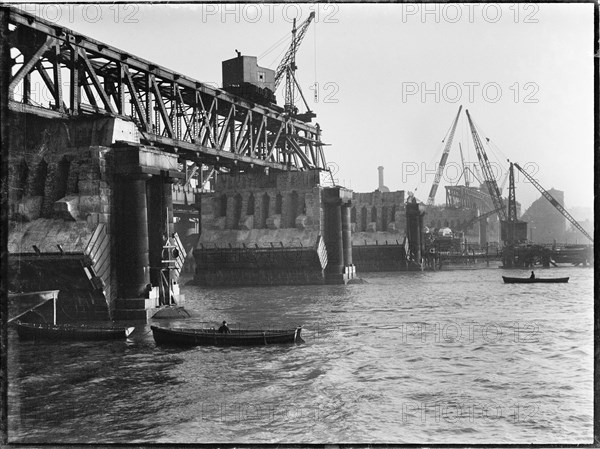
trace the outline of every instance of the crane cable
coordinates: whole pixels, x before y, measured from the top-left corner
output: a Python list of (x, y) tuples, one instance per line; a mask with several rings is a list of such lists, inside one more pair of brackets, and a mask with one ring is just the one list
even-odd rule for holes
[[(479, 126), (479, 124), (474, 121), (475, 126), (479, 134), (484, 137), (487, 149), (491, 150), (491, 154), (496, 160), (496, 161), (500, 167), (505, 167), (504, 161), (509, 159), (499, 147), (495, 143), (491, 138), (487, 137), (487, 134), (483, 128)], [(497, 153), (500, 153), (500, 157), (499, 157)], [(488, 153), (488, 160), (490, 155)]]
[(313, 49), (314, 57), (314, 103), (318, 103), (319, 97), (318, 93), (317, 72), (317, 33), (316, 29), (317, 25), (317, 21), (316, 20), (313, 27), (314, 47), (314, 51)]
[[(283, 36), (266, 50), (257, 57), (258, 61), (259, 60), (265, 57), (270, 53), (275, 50), (275, 48), (281, 45), (287, 41), (291, 40), (289, 33), (287, 33)], [(287, 48), (289, 45), (285, 47)]]

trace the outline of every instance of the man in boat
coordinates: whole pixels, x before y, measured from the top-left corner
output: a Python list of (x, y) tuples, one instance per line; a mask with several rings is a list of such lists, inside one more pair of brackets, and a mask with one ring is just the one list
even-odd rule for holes
[(219, 327), (218, 331), (219, 333), (223, 333), (227, 334), (232, 333), (227, 325), (226, 321), (223, 321), (222, 325)]
[(534, 271), (531, 271), (530, 279), (535, 279), (535, 276)]

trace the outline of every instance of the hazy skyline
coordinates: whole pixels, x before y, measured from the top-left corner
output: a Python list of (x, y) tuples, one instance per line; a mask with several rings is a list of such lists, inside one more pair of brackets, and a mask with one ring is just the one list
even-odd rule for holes
[[(377, 166), (385, 166), (385, 184), (392, 190), (416, 191), (417, 198), (426, 201), (443, 148), (442, 142), (461, 103), (494, 146), (487, 153), (498, 169), (498, 184), (504, 182), (508, 158), (527, 167), (544, 188), (564, 190), (566, 207), (592, 207), (594, 195), (593, 172), (594, 153), (593, 130), (593, 4), (358, 4), (164, 5), (136, 4), (100, 5), (26, 5), (22, 9), (202, 81), (221, 86), (221, 61), (235, 56), (236, 48), (246, 55), (258, 56), (290, 32), (293, 16), (302, 22), (312, 9), (317, 12), (297, 56), (299, 81), (323, 131), (326, 157), (340, 183), (360, 193), (377, 189)], [(445, 202), (443, 185), (456, 184), (460, 167), (459, 142), (469, 165), (478, 162), (463, 111), (449, 158), (449, 164), (436, 197), (437, 204)], [(516, 197), (525, 210), (540, 194), (519, 176)], [(285, 49), (285, 44), (259, 60), (259, 64), (275, 69)]]

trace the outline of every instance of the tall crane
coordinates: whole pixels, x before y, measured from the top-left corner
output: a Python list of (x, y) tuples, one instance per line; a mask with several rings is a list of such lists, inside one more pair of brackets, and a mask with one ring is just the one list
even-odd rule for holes
[(483, 173), (484, 180), (486, 184), (494, 206), (494, 209), (498, 211), (500, 221), (508, 221), (507, 213), (496, 181), (493, 175), (490, 163), (480, 138), (478, 133), (474, 125), (468, 110), (466, 110), (466, 113), (471, 131), (477, 156)]
[(459, 142), (459, 147), (462, 165), (464, 180), (466, 188), (467, 187), (469, 187), (470, 183), (467, 171), (467, 167), (466, 167), (462, 150), (461, 144)]
[(528, 173), (519, 166), (520, 165), (514, 162), (514, 165), (536, 188), (567, 220), (583, 234), (593, 243), (593, 239), (583, 228), (553, 196), (547, 191)]
[[(275, 72), (274, 85), (274, 90), (277, 90), (285, 73), (285, 99), (284, 110), (290, 114), (306, 121), (310, 121), (311, 118), (316, 116), (310, 109), (294, 74), (297, 67), (295, 63), (295, 59), (296, 53), (303, 39), (310, 24), (316, 15), (313, 10), (306, 20), (296, 29), (296, 19), (293, 20), (292, 37), (291, 44)], [(298, 109), (295, 105), (295, 93), (296, 87), (308, 111), (304, 114), (298, 114)]]
[(485, 219), (497, 212), (499, 211), (493, 209), (491, 210), (474, 217), (463, 225), (458, 228), (460, 230), (467, 231), (471, 226), (480, 221)]
[(513, 164), (509, 160), (510, 165), (508, 175), (509, 180), (508, 199), (507, 221), (501, 223), (501, 232), (504, 237), (504, 240), (510, 243), (516, 243), (525, 240), (527, 237), (527, 223), (517, 219), (516, 195), (514, 179), (514, 171)]
[(513, 222), (517, 221), (516, 195), (515, 191), (514, 174), (513, 164), (514, 163), (510, 162), (509, 175), (509, 183), (508, 206), (508, 214), (507, 218), (509, 222)]
[(435, 197), (444, 168), (446, 164), (458, 121), (462, 107), (461, 105), (455, 118), (448, 136), (446, 142), (436, 174), (434, 180), (433, 184), (431, 188), (427, 202), (427, 205), (433, 205)]

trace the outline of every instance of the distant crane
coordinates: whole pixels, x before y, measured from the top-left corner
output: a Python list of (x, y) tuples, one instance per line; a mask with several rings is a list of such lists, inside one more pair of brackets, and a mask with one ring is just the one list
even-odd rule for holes
[(527, 236), (527, 223), (524, 222), (518, 219), (517, 215), (516, 198), (513, 163), (510, 163), (508, 175), (509, 181), (507, 221), (500, 224), (504, 226), (504, 240), (510, 243), (516, 243), (525, 240)]
[(475, 173), (470, 168), (468, 169), (472, 172), (471, 173), (477, 180), (480, 184), (480, 185), (484, 183), (481, 181), (483, 177), (482, 177), (478, 167), (477, 165), (474, 165)]
[(461, 159), (462, 166), (464, 179), (465, 185), (467, 187), (469, 187), (470, 183), (467, 171), (467, 167), (466, 167), (462, 150), (461, 144), (459, 142), (459, 147)]
[(433, 205), (435, 197), (443, 172), (445, 166), (448, 158), (449, 153), (452, 143), (460, 113), (462, 109), (462, 105), (461, 105), (455, 118), (448, 136), (446, 142), (436, 174), (434, 180), (433, 184), (431, 188), (427, 202), (427, 205)]
[(517, 221), (516, 197), (515, 192), (514, 173), (513, 164), (511, 161), (509, 171), (509, 183), (508, 206), (508, 211), (507, 218), (509, 222)]
[[(295, 61), (296, 53), (303, 39), (310, 24), (315, 16), (314, 10), (303, 23), (296, 29), (296, 19), (293, 20), (292, 39), (290, 46), (276, 70), (274, 81), (274, 90), (277, 90), (285, 73), (285, 99), (284, 110), (291, 115), (301, 120), (309, 122), (311, 118), (317, 116), (311, 111), (295, 76), (295, 72), (297, 68)], [(303, 114), (298, 114), (298, 109), (295, 105), (295, 93), (296, 87), (306, 107), (307, 112)]]
[(494, 214), (498, 212), (498, 210), (493, 209), (489, 211), (472, 218), (472, 219), (467, 222), (462, 226), (457, 229), (459, 230), (466, 231), (473, 225), (480, 221), (485, 219)]
[(497, 183), (493, 175), (490, 163), (478, 133), (474, 125), (468, 110), (466, 112), (474, 143), (475, 148), (483, 174), (484, 179), (486, 184), (494, 206), (494, 208), (498, 213), (500, 221), (507, 221), (508, 217)]
[(593, 239), (583, 228), (552, 195), (547, 191), (528, 173), (524, 170), (515, 162), (514, 165), (536, 188), (567, 220), (583, 234), (593, 243)]

